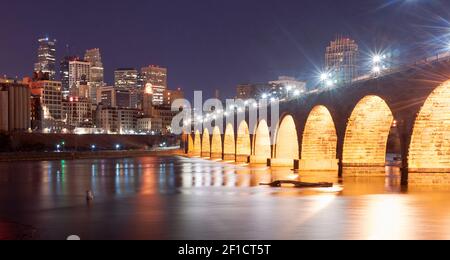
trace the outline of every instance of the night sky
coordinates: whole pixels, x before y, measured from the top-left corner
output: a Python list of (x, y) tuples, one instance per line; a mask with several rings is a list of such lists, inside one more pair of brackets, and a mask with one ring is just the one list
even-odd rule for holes
[(323, 65), (325, 47), (338, 33), (357, 39), (364, 56), (373, 50), (394, 50), (405, 58), (409, 52), (419, 56), (423, 51), (448, 46), (450, 29), (450, 1), (446, 0), (233, 0), (112, 0), (105, 1), (71, 0), (42, 0), (36, 1), (14, 0), (2, 0), (0, 54), (0, 73), (11, 77), (29, 75), (36, 60), (37, 38), (47, 35), (58, 40), (58, 59), (66, 54), (65, 45), (69, 44), (71, 54), (84, 55), (85, 49), (98, 47), (102, 51), (106, 80), (109, 84), (113, 84), (113, 70), (120, 67), (140, 67), (151, 64), (158, 64), (169, 68), (169, 88), (182, 87), (188, 94), (194, 90), (205, 90), (209, 96), (217, 89), (221, 90), (222, 96), (234, 96), (236, 84), (250, 82), (262, 82), (274, 79), (281, 75), (294, 76), (311, 81)]

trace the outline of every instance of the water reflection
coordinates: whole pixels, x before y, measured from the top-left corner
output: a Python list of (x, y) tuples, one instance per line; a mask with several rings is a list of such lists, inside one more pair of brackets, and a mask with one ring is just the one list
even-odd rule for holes
[[(35, 227), (39, 230), (40, 238), (62, 239), (69, 234), (78, 234), (84, 238), (99, 239), (325, 239), (450, 239), (450, 188), (441, 190), (410, 188), (401, 188), (398, 170), (392, 169), (388, 178), (337, 178), (336, 172), (297, 172), (281, 168), (254, 167), (198, 159), (175, 157), (147, 157), (145, 158), (12, 163), (0, 163), (0, 221), (12, 221)], [(336, 183), (344, 188), (342, 192), (327, 193), (322, 191), (287, 188), (272, 188), (259, 185), (281, 179), (297, 180), (308, 182), (326, 181)], [(93, 190), (96, 199), (88, 206), (85, 198), (86, 190)], [(0, 236), (8, 231), (0, 230)]]

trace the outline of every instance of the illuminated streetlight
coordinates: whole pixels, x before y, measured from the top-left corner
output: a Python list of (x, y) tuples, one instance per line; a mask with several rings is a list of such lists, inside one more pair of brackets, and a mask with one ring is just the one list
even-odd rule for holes
[(328, 73), (321, 73), (320, 78), (321, 81), (326, 81), (330, 78), (330, 74)]
[(374, 55), (372, 59), (373, 63), (376, 64), (380, 63), (382, 60), (382, 56), (380, 55)]
[(326, 82), (325, 82), (327, 87), (331, 87), (334, 86), (334, 82), (331, 80), (326, 80)]
[(381, 73), (381, 67), (377, 66), (376, 66), (374, 67), (373, 68), (373, 73), (377, 74)]

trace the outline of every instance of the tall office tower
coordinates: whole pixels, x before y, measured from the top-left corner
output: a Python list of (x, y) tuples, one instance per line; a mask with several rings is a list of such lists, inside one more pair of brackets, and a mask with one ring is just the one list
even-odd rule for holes
[(91, 81), (90, 80), (90, 68), (91, 66), (89, 62), (80, 60), (77, 60), (73, 61), (69, 61), (69, 91), (70, 95), (77, 95), (79, 86), (82, 84), (86, 84)]
[(85, 55), (84, 60), (90, 63), (91, 67), (90, 68), (90, 82), (101, 83), (105, 82), (104, 81), (104, 71), (103, 64), (101, 58), (100, 49), (96, 48), (97, 49), (91, 49), (86, 51)]
[(119, 89), (124, 89), (137, 88), (137, 84), (138, 72), (136, 69), (130, 68), (122, 68), (115, 70), (114, 74), (115, 80), (115, 87)]
[(97, 104), (97, 89), (105, 85), (104, 82), (104, 69), (101, 57), (100, 49), (96, 48), (95, 49), (91, 49), (86, 51), (84, 59), (85, 59), (85, 61), (89, 62), (91, 66), (90, 69), (90, 81), (88, 82), (89, 88), (89, 92), (90, 99), (93, 104)]
[(138, 85), (138, 71), (133, 68), (121, 68), (116, 70), (114, 74), (115, 76), (115, 86), (117, 91), (124, 90), (128, 91), (130, 97), (130, 101), (129, 108), (138, 108), (139, 104), (139, 97), (140, 89)]
[(64, 97), (66, 97), (68, 96), (70, 91), (69, 72), (69, 64), (71, 61), (75, 61), (80, 60), (77, 56), (67, 56), (63, 58), (60, 63), (60, 76), (62, 87), (62, 92)]
[(326, 48), (325, 61), (326, 67), (325, 69), (338, 84), (344, 83), (348, 83), (358, 76), (358, 59), (359, 49), (357, 43), (353, 40), (347, 37), (338, 37), (336, 40), (331, 42), (330, 46)]
[(150, 66), (142, 68), (141, 73), (144, 79), (145, 84), (146, 88), (150, 83), (153, 90), (153, 104), (157, 106), (163, 105), (164, 101), (164, 92), (167, 88), (167, 69), (159, 66), (150, 65)]
[(34, 72), (42, 72), (48, 75), (49, 80), (55, 80), (56, 76), (56, 40), (50, 40), (47, 36), (46, 38), (42, 38), (38, 40), (39, 44), (38, 51), (38, 60), (34, 67)]

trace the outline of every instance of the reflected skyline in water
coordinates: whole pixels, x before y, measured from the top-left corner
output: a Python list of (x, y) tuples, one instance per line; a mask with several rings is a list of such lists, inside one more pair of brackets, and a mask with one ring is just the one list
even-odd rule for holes
[[(302, 173), (298, 175), (289, 169), (260, 167), (254, 167), (184, 157), (148, 157), (144, 158), (122, 159), (0, 163), (0, 221), (19, 223), (36, 228), (36, 239), (63, 239), (74, 234), (86, 239), (238, 239), (450, 239), (450, 193), (447, 188), (434, 189), (401, 186), (399, 175), (395, 172), (388, 178), (350, 178), (338, 179), (334, 173)], [(337, 183), (344, 191), (338, 192), (311, 189), (273, 188), (258, 185), (281, 179), (298, 180), (307, 182), (326, 181)], [(85, 197), (87, 190), (92, 190), (96, 199), (88, 204)], [(11, 231), (0, 229), (0, 235)]]

